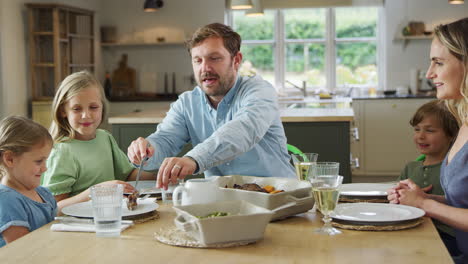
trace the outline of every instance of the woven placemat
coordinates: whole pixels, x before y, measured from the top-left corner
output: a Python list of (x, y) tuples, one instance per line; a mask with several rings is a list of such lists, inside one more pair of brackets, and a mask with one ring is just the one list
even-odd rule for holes
[(364, 199), (360, 198), (348, 197), (340, 197), (339, 200), (339, 202), (346, 203), (357, 203), (361, 202), (374, 203), (389, 203), (389, 201), (385, 198), (370, 198)]
[(149, 221), (159, 219), (159, 213), (157, 210), (146, 213), (132, 216), (126, 216), (122, 218), (125, 220), (131, 220), (136, 224), (144, 223)]
[(256, 242), (256, 240), (246, 241), (231, 242), (214, 244), (206, 245), (202, 244), (189, 235), (185, 232), (176, 228), (177, 227), (173, 227), (168, 229), (161, 229), (154, 233), (154, 238), (158, 241), (165, 244), (175, 246), (181, 247), (200, 248), (223, 248), (241, 246), (251, 244)]
[(336, 220), (335, 220), (331, 222), (332, 226), (343, 229), (345, 229), (363, 231), (393, 231), (407, 229), (415, 227), (419, 225), (424, 222), (423, 218), (416, 218), (418, 219), (402, 222), (404, 223), (400, 223), (389, 225), (361, 225), (351, 224), (343, 222), (336, 222)]

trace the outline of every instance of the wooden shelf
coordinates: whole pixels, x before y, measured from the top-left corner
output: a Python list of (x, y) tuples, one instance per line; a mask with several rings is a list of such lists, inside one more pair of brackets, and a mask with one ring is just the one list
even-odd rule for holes
[(115, 42), (117, 43), (101, 43), (101, 46), (104, 47), (128, 47), (147, 46), (182, 46), (186, 44), (183, 42), (162, 42), (146, 43), (140, 42), (142, 43), (136, 43), (138, 42), (132, 43), (121, 43)]
[(408, 36), (404, 36), (400, 35), (395, 38), (398, 40), (422, 40), (431, 39), (433, 38), (433, 34), (429, 34), (431, 35), (420, 35)]
[(96, 65), (92, 64), (69, 64), (69, 67), (93, 67)]
[(94, 36), (90, 35), (76, 34), (69, 34), (67, 35), (71, 38), (87, 39), (94, 39)]
[(53, 63), (36, 63), (32, 66), (39, 67), (55, 67), (55, 64)]

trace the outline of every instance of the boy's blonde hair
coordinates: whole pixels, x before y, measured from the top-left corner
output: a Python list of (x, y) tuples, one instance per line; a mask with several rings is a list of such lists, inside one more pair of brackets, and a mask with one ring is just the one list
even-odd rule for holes
[(103, 107), (102, 116), (102, 120), (104, 120), (107, 114), (108, 104), (101, 84), (92, 74), (87, 71), (80, 71), (67, 76), (61, 83), (53, 100), (52, 107), (52, 123), (50, 128), (50, 132), (55, 142), (62, 142), (75, 137), (75, 132), (70, 125), (66, 118), (62, 114), (64, 110), (64, 105), (74, 96), (84, 89), (94, 86), (98, 88), (100, 94)]
[(410, 121), (410, 125), (414, 127), (424, 120), (423, 119), (429, 116), (433, 116), (439, 123), (447, 137), (449, 137), (451, 142), (455, 139), (457, 135), (459, 130), (459, 126), (457, 121), (455, 117), (449, 112), (446, 106), (442, 100), (434, 100), (424, 104), (420, 107), (418, 109), (415, 113)]
[(46, 128), (35, 122), (27, 118), (19, 116), (9, 116), (0, 121), (0, 179), (4, 174), (3, 153), (10, 151), (16, 155), (20, 155), (31, 150), (31, 148), (38, 144), (47, 142), (52, 144), (53, 140)]
[(450, 111), (456, 118), (459, 124), (468, 124), (468, 82), (467, 78), (468, 68), (468, 18), (464, 18), (448, 24), (438, 26), (434, 29), (434, 33), (437, 38), (449, 51), (453, 55), (459, 60), (461, 61), (464, 67), (463, 80), (460, 89), (462, 95), (462, 99), (453, 99), (447, 100), (447, 105)]

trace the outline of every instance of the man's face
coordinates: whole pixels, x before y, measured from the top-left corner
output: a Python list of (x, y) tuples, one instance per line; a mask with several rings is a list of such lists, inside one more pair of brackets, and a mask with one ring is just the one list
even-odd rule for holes
[(212, 37), (206, 39), (191, 50), (193, 68), (195, 77), (198, 84), (209, 97), (219, 102), (234, 84), (239, 66), (242, 59), (241, 53), (239, 51), (233, 58), (224, 46), (222, 38), (216, 37)]

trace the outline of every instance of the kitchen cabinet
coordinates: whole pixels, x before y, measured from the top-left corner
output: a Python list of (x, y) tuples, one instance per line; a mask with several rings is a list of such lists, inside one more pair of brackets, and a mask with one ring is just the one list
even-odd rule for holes
[(83, 70), (94, 72), (95, 68), (94, 47), (94, 15), (93, 11), (73, 7), (59, 4), (28, 3), (26, 6), (28, 10), (29, 30), (28, 34), (29, 46), (29, 62), (31, 77), (31, 94), (33, 101), (32, 105), (33, 119), (46, 127), (50, 126), (50, 106), (47, 112), (47, 106), (51, 101), (60, 82), (71, 73)]
[[(350, 121), (343, 121), (341, 122), (289, 122), (283, 123), (288, 143), (293, 145), (305, 152), (310, 152), (319, 153), (319, 161), (335, 161), (340, 162), (340, 175), (344, 176), (344, 183), (351, 183), (350, 154)], [(132, 141), (139, 137), (146, 137), (155, 131), (157, 124), (122, 124), (112, 123), (112, 133), (121, 149), (126, 153), (128, 147)], [(181, 156), (191, 149), (191, 145), (187, 145), (178, 156)]]
[(339, 173), (344, 177), (343, 183), (349, 183), (353, 180), (351, 178), (350, 155), (350, 121), (343, 121), (341, 122), (283, 122), (284, 129), (286, 134), (288, 144), (291, 144), (297, 147), (304, 152), (319, 153), (318, 161), (331, 161), (340, 163), (340, 169)]
[(418, 98), (388, 99), (375, 99), (353, 100), (353, 107), (355, 115), (354, 124), (357, 128), (359, 132), (359, 140), (355, 140), (351, 143), (353, 156), (359, 159), (359, 168), (353, 168), (353, 176), (391, 176), (396, 178), (404, 167), (406, 163), (413, 160), (419, 155), (412, 140), (413, 130), (409, 123), (409, 121), (418, 108), (423, 104), (433, 99), (426, 98), (422, 99)]

